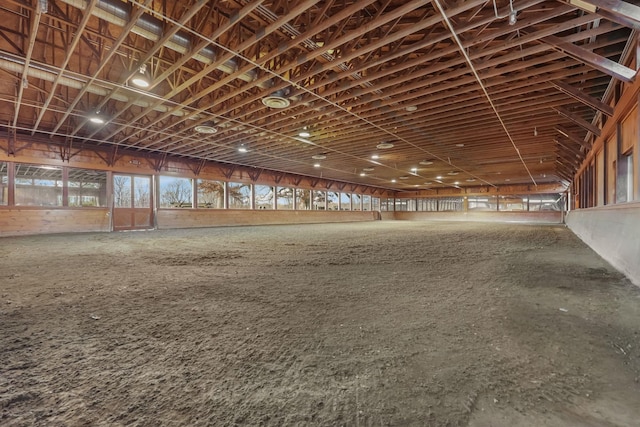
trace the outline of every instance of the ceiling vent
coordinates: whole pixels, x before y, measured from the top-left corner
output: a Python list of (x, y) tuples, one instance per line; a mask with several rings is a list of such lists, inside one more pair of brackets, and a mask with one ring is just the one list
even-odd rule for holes
[(213, 134), (217, 132), (218, 130), (213, 122), (209, 121), (208, 121), (194, 127), (194, 131), (201, 134)]
[(262, 103), (266, 106), (270, 108), (279, 109), (287, 108), (290, 104), (290, 100), (285, 97), (287, 91), (283, 90), (279, 90), (267, 96), (262, 99)]
[(394, 147), (394, 144), (389, 142), (380, 142), (376, 147), (376, 148), (381, 149), (389, 149)]

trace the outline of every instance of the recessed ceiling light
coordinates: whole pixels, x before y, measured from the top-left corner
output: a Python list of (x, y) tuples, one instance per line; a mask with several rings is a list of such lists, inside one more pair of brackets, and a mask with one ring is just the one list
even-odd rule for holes
[(465, 180), (468, 182), (472, 182), (477, 181), (473, 178), (469, 178)]
[(429, 181), (427, 182), (425, 182), (424, 185), (430, 185), (433, 183)]
[(375, 168), (371, 167), (366, 167), (362, 169), (363, 171), (368, 172), (374, 171)]
[(444, 177), (441, 176), (437, 176), (436, 179), (440, 180)]
[(424, 166), (432, 165), (433, 163), (433, 161), (425, 160), (419, 162), (420, 165), (426, 165)]
[(463, 147), (466, 145), (462, 143), (459, 143), (454, 146), (459, 147)]
[(359, 175), (362, 177), (366, 176), (367, 175), (363, 172), (362, 171)]
[(459, 185), (459, 181), (455, 181), (457, 182), (454, 182), (454, 185)]
[(370, 157), (375, 160), (378, 159), (379, 159), (379, 155), (375, 154)]
[(453, 176), (457, 175), (460, 173), (455, 171), (451, 171), (447, 173), (449, 174), (447, 175)]
[(313, 166), (316, 168), (319, 168), (321, 165), (319, 163), (315, 163)]
[(246, 147), (239, 147), (238, 150), (238, 152), (242, 153), (246, 153), (248, 151)]
[(301, 137), (306, 138), (310, 137), (311, 135), (308, 131), (306, 127), (301, 131), (300, 131), (298, 135)]
[(317, 160), (323, 160), (327, 158), (328, 157), (324, 154), (317, 154), (312, 156), (312, 159)]
[(400, 176), (399, 179), (404, 180), (406, 180), (410, 178), (407, 176)]
[(406, 109), (406, 111), (411, 112), (415, 111), (419, 108), (416, 106), (407, 106)]
[(375, 146), (379, 149), (389, 149), (394, 147), (394, 144), (389, 142), (382, 142)]
[(392, 179), (391, 182), (394, 183), (396, 182), (396, 179)]
[(214, 123), (212, 121), (208, 121), (194, 127), (194, 131), (198, 133), (205, 134), (212, 134), (217, 133), (218, 129), (216, 128)]
[(507, 178), (508, 179), (505, 179), (506, 182), (510, 182), (511, 180)]
[(416, 167), (412, 167), (411, 170), (413, 172), (417, 172), (418, 170), (418, 168)]

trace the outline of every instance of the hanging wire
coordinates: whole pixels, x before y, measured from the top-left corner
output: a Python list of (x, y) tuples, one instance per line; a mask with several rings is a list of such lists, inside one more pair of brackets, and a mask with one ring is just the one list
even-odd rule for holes
[(508, 130), (504, 122), (476, 70), (470, 58), (467, 54), (460, 40), (439, 1), (440, 0), (433, 0), (433, 2), (436, 6), (450, 32), (460, 51), (471, 70), (499, 121), (523, 165), (531, 179), (532, 183), (537, 187), (537, 184), (525, 162), (514, 140)]

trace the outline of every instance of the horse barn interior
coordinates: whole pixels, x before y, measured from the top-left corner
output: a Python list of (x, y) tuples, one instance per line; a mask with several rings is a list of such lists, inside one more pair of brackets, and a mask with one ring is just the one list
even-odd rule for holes
[(640, 6), (632, 0), (3, 0), (0, 5), (0, 425), (9, 426), (419, 425), (424, 426), (637, 426), (640, 419), (640, 78)]

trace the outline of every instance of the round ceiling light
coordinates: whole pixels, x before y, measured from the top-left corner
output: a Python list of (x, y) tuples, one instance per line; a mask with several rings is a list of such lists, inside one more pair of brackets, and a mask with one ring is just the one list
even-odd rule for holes
[(317, 160), (323, 160), (327, 158), (328, 157), (324, 154), (317, 154), (312, 156), (312, 159)]
[(362, 170), (366, 172), (369, 172), (374, 171), (374, 168), (372, 167), (364, 167)]
[(419, 162), (420, 165), (426, 165), (424, 166), (432, 165), (433, 163), (433, 161), (425, 160)]
[(389, 149), (394, 147), (394, 144), (389, 142), (380, 142), (376, 147), (376, 148), (381, 149)]
[(454, 176), (459, 174), (459, 172), (453, 171), (452, 171), (447, 173), (449, 174), (447, 175)]
[(404, 180), (406, 180), (410, 178), (407, 176), (400, 176), (399, 179)]
[(277, 94), (273, 94), (262, 98), (262, 104), (270, 108), (278, 109), (287, 108), (290, 104), (290, 101), (286, 98)]
[(416, 111), (418, 109), (417, 106), (407, 106), (406, 109), (406, 111), (411, 112)]
[(218, 131), (213, 122), (205, 122), (201, 124), (194, 127), (194, 131), (198, 133), (205, 134), (213, 134), (217, 132)]

